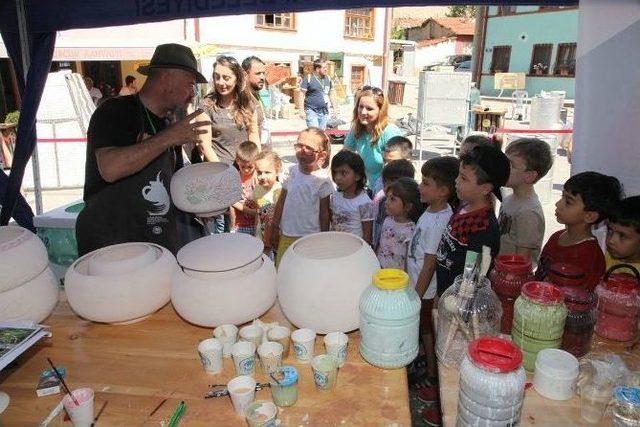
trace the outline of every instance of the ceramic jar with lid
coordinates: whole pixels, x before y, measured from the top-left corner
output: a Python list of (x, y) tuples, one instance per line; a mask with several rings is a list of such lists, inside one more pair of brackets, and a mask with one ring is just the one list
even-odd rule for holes
[(266, 312), (274, 304), (276, 297), (276, 274), (274, 264), (263, 252), (264, 247), (261, 240), (249, 235), (240, 233), (223, 233), (200, 238), (184, 246), (176, 255), (180, 268), (173, 276), (171, 292), (171, 301), (178, 314), (189, 322), (200, 326), (213, 327), (225, 324), (233, 324), (238, 325), (257, 318)]
[(497, 295), (491, 288), (489, 280), (485, 278), (475, 285), (473, 295), (469, 298), (461, 289), (463, 281), (461, 274), (454, 281), (453, 285), (444, 292), (438, 303), (438, 318), (436, 340), (436, 353), (439, 362), (447, 366), (458, 366), (466, 353), (468, 345), (471, 341), (482, 336), (497, 336), (500, 331), (500, 323), (502, 315), (502, 307)]
[(460, 387), (458, 405), (457, 426), (494, 426), (517, 425), (520, 418), (525, 389), (526, 375), (521, 365), (522, 361), (522, 353), (512, 342), (496, 337), (480, 337), (469, 344), (467, 353), (461, 363), (460, 368)]
[(530, 371), (534, 371), (537, 352), (547, 348), (560, 348), (567, 314), (567, 309), (564, 303), (564, 298), (561, 290), (552, 284), (544, 282), (528, 282), (523, 286), (521, 294), (514, 304), (514, 316), (512, 330), (512, 340), (523, 352), (523, 367)]
[[(597, 286), (596, 291), (598, 298), (595, 332), (605, 338), (621, 342), (633, 340), (637, 331), (638, 315), (640, 311), (640, 274), (632, 265), (620, 264), (608, 270), (602, 282)], [(633, 275), (613, 272), (623, 269), (632, 271)]]
[(496, 293), (500, 299), (503, 311), (501, 322), (501, 333), (510, 334), (511, 330), (513, 315), (513, 305), (516, 298), (520, 295), (521, 287), (526, 283), (533, 280), (532, 264), (530, 258), (517, 254), (504, 254), (497, 256), (494, 260), (494, 266), (488, 277), (491, 283), (492, 288)]
[(360, 301), (360, 331), (361, 335), (360, 352), (365, 360), (375, 366), (387, 369), (401, 368), (409, 364), (418, 354), (419, 322), (421, 303), (419, 296), (413, 287), (409, 286), (409, 277), (404, 271), (395, 269), (381, 269), (373, 276), (373, 284), (363, 291)]

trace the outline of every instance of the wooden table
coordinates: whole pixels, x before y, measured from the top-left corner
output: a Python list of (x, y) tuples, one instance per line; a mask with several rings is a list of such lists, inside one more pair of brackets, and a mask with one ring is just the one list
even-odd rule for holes
[[(202, 369), (196, 349), (198, 342), (212, 335), (211, 329), (197, 327), (181, 320), (170, 304), (140, 323), (120, 326), (91, 323), (76, 316), (65, 301), (61, 301), (54, 312), (44, 323), (50, 325), (53, 337), (38, 344), (18, 359), (17, 365), (0, 372), (0, 389), (11, 396), (10, 406), (0, 417), (0, 426), (36, 426), (60, 402), (61, 394), (37, 398), (35, 389), (40, 372), (48, 367), (45, 357), (49, 357), (58, 365), (67, 369), (66, 381), (71, 388), (92, 387), (96, 393), (95, 412), (108, 402), (96, 426), (117, 426), (166, 425), (176, 405), (182, 400), (186, 401), (187, 409), (180, 426), (245, 426), (245, 420), (234, 412), (229, 397), (203, 399), (209, 384), (226, 384), (235, 374), (232, 359), (224, 359), (224, 371), (218, 375), (208, 375)], [(358, 353), (359, 332), (352, 332), (350, 338), (347, 362), (339, 371), (337, 389), (323, 393), (316, 390), (310, 365), (297, 363), (292, 355), (284, 361), (299, 369), (299, 399), (295, 406), (281, 409), (278, 417), (284, 426), (363, 425), (411, 425), (406, 374), (405, 369), (393, 370), (378, 369), (365, 362)], [(261, 318), (265, 321), (288, 325), (277, 304)], [(257, 391), (256, 398), (271, 400), (270, 389)], [(59, 415), (50, 426), (72, 426)], [(321, 336), (316, 339), (316, 355), (325, 352)], [(148, 416), (164, 398), (169, 398), (152, 418)], [(257, 368), (256, 381), (267, 382), (261, 370)]]
[[(531, 386), (525, 391), (525, 395), (520, 426), (551, 426), (555, 427), (582, 426), (589, 425), (580, 417), (580, 401), (578, 396), (574, 396), (568, 401), (555, 401), (542, 396)], [(459, 370), (455, 368), (449, 368), (439, 365), (440, 396), (443, 414), (443, 426), (455, 426), (457, 410), (459, 386)], [(601, 352), (613, 352), (621, 355), (631, 370), (640, 370), (640, 356), (637, 349), (629, 348), (624, 345), (603, 340), (594, 335), (594, 342), (592, 346), (592, 353)], [(527, 372), (527, 383), (531, 383), (533, 379), (533, 373)], [(611, 421), (605, 418), (600, 425), (611, 426)]]
[(492, 127), (495, 129), (498, 129), (502, 127), (506, 110), (485, 110), (484, 108), (472, 107), (471, 111), (475, 117), (475, 125), (474, 130), (477, 131), (490, 132)]

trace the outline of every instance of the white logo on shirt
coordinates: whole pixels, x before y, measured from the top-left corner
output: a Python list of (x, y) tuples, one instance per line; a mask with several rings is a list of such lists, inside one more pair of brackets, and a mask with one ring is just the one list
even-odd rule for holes
[(170, 199), (167, 191), (160, 177), (162, 172), (159, 172), (155, 180), (149, 182), (149, 184), (143, 187), (141, 191), (142, 197), (153, 205), (152, 209), (148, 211), (148, 214), (154, 216), (161, 216), (166, 214), (170, 207)]

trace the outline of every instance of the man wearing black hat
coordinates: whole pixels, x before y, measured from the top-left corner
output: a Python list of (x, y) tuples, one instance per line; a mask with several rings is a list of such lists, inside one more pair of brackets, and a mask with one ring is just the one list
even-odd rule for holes
[(84, 193), (85, 207), (77, 218), (76, 233), (80, 255), (108, 245), (136, 241), (143, 241), (156, 243), (174, 252), (178, 249), (176, 217), (176, 208), (172, 205), (169, 194), (169, 185), (174, 171), (182, 165), (181, 146), (186, 143), (197, 143), (199, 134), (204, 134), (211, 122), (194, 120), (202, 112), (198, 110), (179, 121), (173, 120), (176, 110), (185, 108), (192, 101), (197, 83), (207, 83), (206, 78), (198, 72), (196, 60), (190, 48), (176, 44), (165, 44), (157, 46), (149, 65), (138, 67), (138, 72), (148, 77), (138, 94), (108, 99), (97, 108), (91, 118), (87, 135), (87, 151)]

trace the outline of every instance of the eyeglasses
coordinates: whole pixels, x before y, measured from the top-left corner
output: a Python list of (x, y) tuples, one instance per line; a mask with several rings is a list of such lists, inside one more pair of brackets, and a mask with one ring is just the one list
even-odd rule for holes
[(374, 86), (365, 85), (360, 89), (361, 93), (363, 91), (371, 91), (374, 95), (384, 97), (384, 95), (382, 89), (379, 88)]
[(301, 151), (305, 154), (309, 155), (319, 153), (320, 151), (321, 150), (316, 150), (313, 148), (309, 146), (299, 143), (295, 143), (293, 148), (297, 151)]

